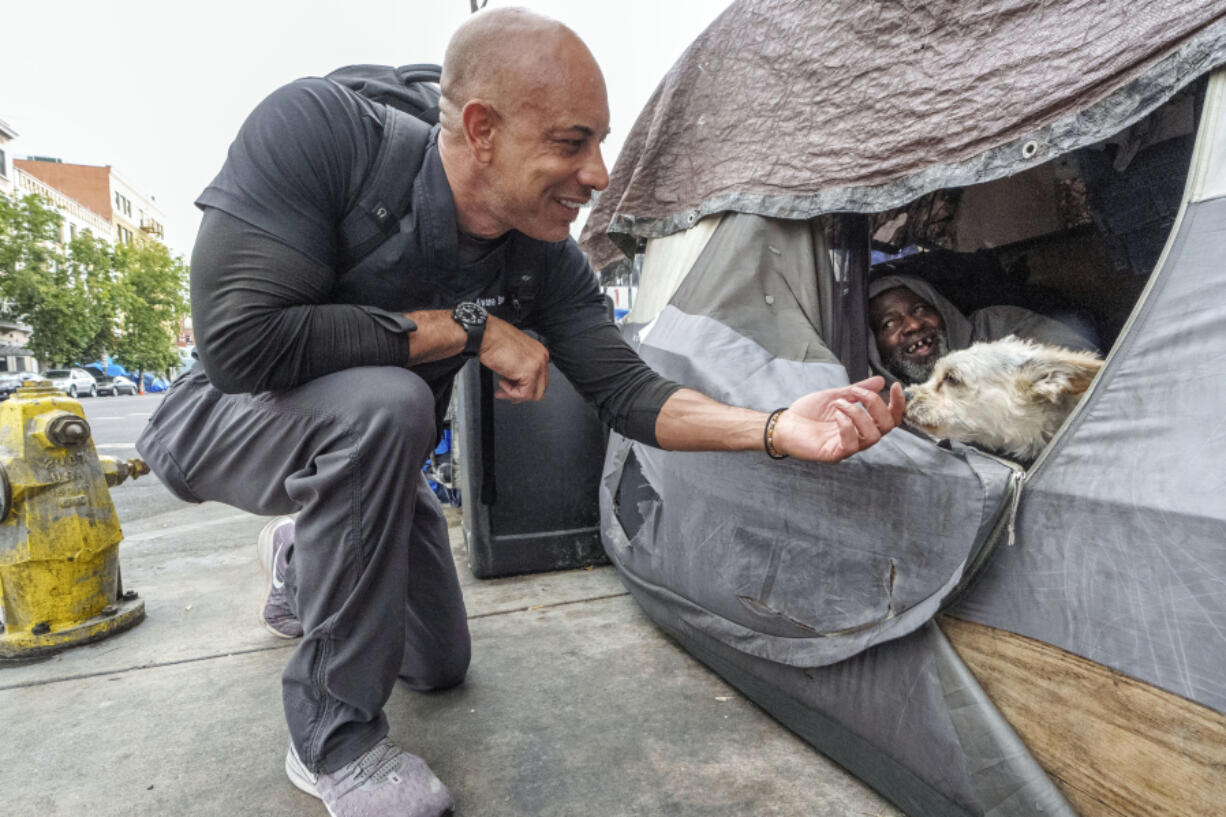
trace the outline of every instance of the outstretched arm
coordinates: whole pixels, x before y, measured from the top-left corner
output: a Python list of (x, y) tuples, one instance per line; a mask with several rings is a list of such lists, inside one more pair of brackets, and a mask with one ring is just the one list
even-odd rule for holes
[[(900, 423), (905, 406), (901, 386), (895, 384), (891, 389), (888, 406), (877, 393), (884, 385), (883, 378), (876, 376), (849, 386), (815, 392), (797, 399), (780, 416), (774, 431), (773, 444), (776, 452), (807, 460), (837, 462), (871, 446)], [(764, 450), (764, 431), (769, 415), (763, 412), (728, 406), (689, 389), (682, 389), (671, 396), (665, 403), (656, 421), (656, 435), (661, 447), (672, 450)]]

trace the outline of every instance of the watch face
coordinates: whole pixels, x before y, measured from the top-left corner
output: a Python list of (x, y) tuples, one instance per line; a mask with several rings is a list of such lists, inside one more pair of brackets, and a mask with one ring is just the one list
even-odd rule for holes
[(465, 325), (481, 325), (487, 322), (487, 313), (485, 309), (478, 304), (470, 302), (465, 302), (456, 306), (453, 311), (453, 318), (457, 321)]

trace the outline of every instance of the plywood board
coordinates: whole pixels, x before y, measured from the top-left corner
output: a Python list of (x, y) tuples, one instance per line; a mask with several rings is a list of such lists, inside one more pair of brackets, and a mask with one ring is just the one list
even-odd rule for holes
[(1226, 813), (1226, 717), (1222, 714), (1042, 642), (991, 627), (943, 616), (939, 625), (985, 691), (1082, 817), (1220, 817)]

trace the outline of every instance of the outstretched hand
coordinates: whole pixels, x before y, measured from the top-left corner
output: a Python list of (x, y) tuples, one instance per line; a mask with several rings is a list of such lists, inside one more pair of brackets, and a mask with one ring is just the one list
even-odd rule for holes
[(888, 406), (877, 393), (884, 387), (884, 377), (875, 376), (848, 386), (814, 392), (795, 400), (780, 416), (774, 432), (774, 446), (777, 451), (799, 459), (829, 462), (838, 462), (873, 445), (901, 422), (906, 407), (902, 387), (897, 382), (891, 387)]

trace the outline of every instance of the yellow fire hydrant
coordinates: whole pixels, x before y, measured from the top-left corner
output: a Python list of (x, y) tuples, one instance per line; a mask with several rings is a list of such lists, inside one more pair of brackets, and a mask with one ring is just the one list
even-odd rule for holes
[(144, 620), (144, 601), (122, 587), (118, 551), (122, 534), (108, 487), (149, 472), (143, 461), (97, 456), (81, 404), (55, 390), (48, 381), (30, 381), (0, 405), (0, 626), (0, 660), (36, 657), (123, 631)]

